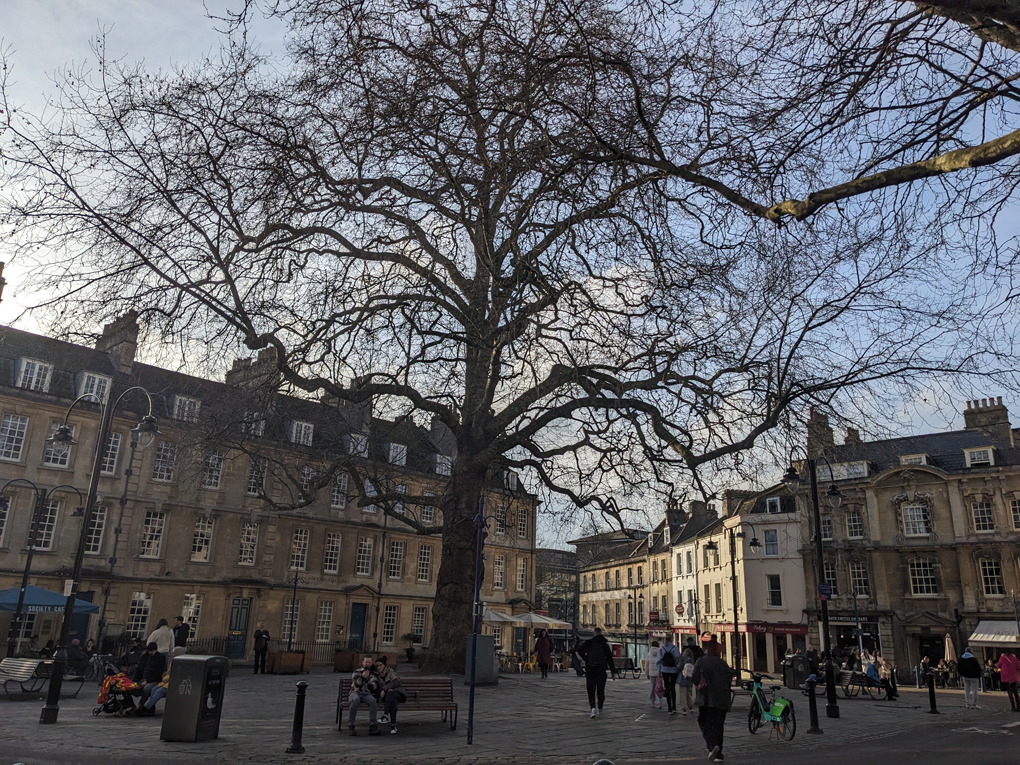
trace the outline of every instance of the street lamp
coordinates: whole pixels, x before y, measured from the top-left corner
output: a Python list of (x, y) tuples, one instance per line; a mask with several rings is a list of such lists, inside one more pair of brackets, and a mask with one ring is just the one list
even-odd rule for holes
[[(82, 504), (83, 499), (80, 491), (71, 485), (61, 485), (48, 490), (42, 489), (28, 479), (19, 478), (8, 481), (0, 491), (0, 502), (9, 503), (8, 499), (3, 495), (10, 486), (16, 483), (26, 484), (32, 488), (35, 494), (35, 502), (29, 528), (28, 549), (18, 601), (14, 617), (13, 628), (8, 640), (7, 656), (13, 658), (16, 654), (24, 628), (24, 602), (37, 540), (36, 537), (39, 525), (40, 513), (54, 493), (60, 490), (68, 489), (77, 493)], [(81, 504), (74, 512), (75, 517), (80, 514)]]
[[(736, 539), (745, 537), (744, 532), (738, 530), (741, 526), (748, 525), (752, 531), (752, 537), (748, 546), (753, 550), (757, 550), (762, 546), (755, 535), (754, 526), (750, 522), (741, 520), (729, 529), (729, 537), (732, 601), (733, 605), (734, 665), (739, 680), (741, 673), (741, 644), (738, 617), (738, 592), (736, 568)], [(718, 544), (711, 539), (706, 545), (706, 549), (713, 551), (718, 551)]]
[[(840, 717), (835, 685), (835, 668), (833, 664), (829, 624), (828, 603), (831, 592), (823, 592), (824, 568), (824, 552), (821, 529), (821, 519), (817, 478), (816, 460), (808, 456), (806, 462), (809, 474), (811, 497), (814, 518), (817, 574), (817, 594), (819, 599), (823, 629), (823, 647), (825, 659), (826, 693), (827, 698), (826, 709), (827, 718), (836, 718)], [(838, 509), (843, 496), (833, 481), (825, 494), (828, 502), (833, 509)], [(781, 480), (790, 485), (799, 483), (800, 477), (792, 463)], [(833, 474), (831, 463), (820, 454), (818, 458), (824, 461), (829, 470), (830, 479)]]
[(85, 501), (84, 515), (78, 537), (76, 551), (57, 649), (54, 655), (54, 661), (46, 703), (43, 708), (40, 719), (40, 724), (52, 724), (57, 722), (59, 711), (59, 697), (67, 658), (66, 649), (69, 627), (82, 567), (88, 529), (94, 513), (98, 492), (98, 485), (104, 453), (111, 429), (113, 413), (127, 394), (136, 391), (143, 392), (148, 401), (148, 412), (136, 428), (139, 434), (153, 437), (160, 434), (156, 418), (153, 414), (151, 395), (143, 388), (136, 386), (125, 389), (111, 406), (95, 394), (85, 394), (74, 400), (68, 408), (63, 423), (47, 440), (56, 453), (66, 452), (75, 442), (68, 421), (71, 412), (77, 404), (85, 400), (92, 400), (100, 404), (100, 426), (97, 438), (89, 486)]
[(641, 610), (643, 613), (644, 596), (644, 592), (638, 593), (636, 600), (634, 595), (640, 588), (640, 586), (630, 588), (631, 592), (628, 596), (630, 611), (632, 631), (632, 636), (634, 648), (634, 666), (638, 666), (640, 658), (638, 654), (637, 634), (638, 618), (638, 604), (641, 603)]

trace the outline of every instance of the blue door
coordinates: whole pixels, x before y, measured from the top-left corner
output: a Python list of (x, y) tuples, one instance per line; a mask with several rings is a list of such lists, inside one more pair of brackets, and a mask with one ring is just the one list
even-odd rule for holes
[(243, 659), (246, 654), (248, 630), (252, 598), (232, 598), (226, 648), (226, 657), (233, 659)]
[(367, 612), (367, 604), (361, 603), (353, 603), (351, 609), (351, 613), (350, 626), (348, 635), (349, 649), (357, 651), (362, 649), (364, 640), (365, 625)]

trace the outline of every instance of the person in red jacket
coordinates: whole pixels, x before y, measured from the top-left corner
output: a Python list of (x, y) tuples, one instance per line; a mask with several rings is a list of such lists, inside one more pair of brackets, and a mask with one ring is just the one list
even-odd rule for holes
[(1013, 712), (1020, 712), (1020, 675), (1020, 662), (1014, 654), (1013, 649), (1007, 649), (999, 658), (997, 665), (1000, 670), (1000, 683), (1003, 689), (1007, 692)]

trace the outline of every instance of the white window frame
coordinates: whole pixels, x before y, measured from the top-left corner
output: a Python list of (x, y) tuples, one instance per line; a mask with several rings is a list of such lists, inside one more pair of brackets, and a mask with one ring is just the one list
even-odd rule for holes
[(928, 536), (931, 532), (931, 521), (928, 511), (927, 505), (921, 504), (904, 504), (900, 506), (903, 523), (904, 537), (921, 537)]
[(166, 528), (166, 513), (158, 510), (146, 510), (141, 530), (140, 540), (139, 557), (146, 559), (158, 559), (162, 557), (162, 543)]
[(407, 448), (405, 444), (390, 442), (387, 448), (387, 460), (391, 465), (406, 466)]
[(301, 470), (300, 481), (302, 493), (306, 499), (311, 498), (313, 486), (316, 478), (316, 470), (309, 466), (304, 466)]
[[(430, 525), (435, 522), (435, 505), (423, 505), (421, 511), (421, 523)], [(425, 496), (430, 497), (435, 496), (430, 492), (426, 492)]]
[[(763, 553), (764, 557), (779, 557), (779, 545), (778, 530), (774, 529), (765, 529), (763, 532)], [(770, 553), (770, 544), (774, 550)]]
[(866, 564), (858, 561), (851, 561), (848, 567), (851, 593), (856, 592), (858, 597), (870, 597), (870, 579)]
[(291, 443), (310, 447), (313, 445), (314, 429), (314, 424), (303, 421), (290, 421), (288, 438)]
[(433, 549), (432, 545), (423, 544), (419, 546), (418, 554), (417, 573), (416, 580), (420, 583), (427, 583), (432, 581), (432, 569)]
[[(845, 516), (846, 530), (848, 539), (859, 540), (864, 538), (864, 520), (863, 511), (859, 508), (847, 508)], [(851, 521), (852, 517), (856, 519), (856, 523), (852, 526)]]
[(530, 529), (528, 509), (525, 507), (520, 507), (517, 514), (517, 535), (519, 539), (528, 539)]
[(20, 462), (22, 458), (29, 420), (29, 418), (21, 415), (5, 414), (0, 427), (0, 460), (8, 462)]
[(248, 411), (244, 415), (242, 425), (242, 431), (247, 435), (257, 438), (264, 436), (266, 423), (265, 417), (261, 416), (257, 413)]
[(983, 594), (987, 597), (1004, 597), (1006, 593), (1001, 562), (1000, 560), (993, 558), (981, 558), (978, 562), (978, 571), (982, 587)]
[(495, 529), (495, 533), (500, 536), (507, 534), (507, 525), (508, 509), (503, 503), (498, 503), (494, 511)]
[(327, 574), (339, 574), (342, 548), (342, 534), (339, 532), (327, 532), (325, 538), (323, 560), (323, 572)]
[(399, 580), (403, 578), (403, 572), (406, 543), (404, 540), (391, 540), (387, 573), (388, 578), (392, 580)]
[(925, 466), (929, 464), (929, 455), (924, 453), (901, 455), (899, 461), (901, 466), (916, 465), (920, 465)]
[(523, 592), (527, 590), (527, 567), (528, 561), (524, 558), (519, 558), (517, 562), (516, 591)]
[(90, 372), (86, 372), (82, 374), (79, 386), (78, 396), (94, 396), (100, 400), (104, 405), (107, 402), (112, 383), (112, 378), (94, 373)]
[(368, 435), (357, 433), (351, 433), (349, 437), (349, 454), (353, 456), (365, 458), (369, 457), (368, 439)]
[(835, 563), (830, 561), (825, 561), (823, 564), (823, 582), (830, 584), (832, 595), (838, 595), (838, 582), (837, 567)]
[(452, 472), (452, 459), (448, 456), (436, 453), (435, 456), (435, 472), (437, 475), (450, 476)]
[(238, 552), (238, 565), (243, 566), (254, 566), (256, 562), (258, 546), (259, 532), (259, 526), (258, 522), (246, 521), (242, 523)]
[(286, 640), (296, 640), (300, 623), (301, 600), (289, 598), (284, 601), (283, 617), (283, 621), (281, 629), (281, 639)]
[(356, 557), (355, 576), (372, 576), (373, 560), (374, 537), (365, 535), (367, 536), (359, 536)]
[(196, 515), (190, 559), (191, 562), (209, 562), (212, 556), (211, 549), (215, 522), (211, 516), (203, 515)]
[(10, 498), (6, 496), (0, 496), (0, 549), (4, 548), (5, 544), (5, 538), (7, 523), (10, 513)]
[(289, 571), (305, 571), (307, 567), (307, 557), (310, 540), (310, 529), (301, 527), (303, 528), (295, 528), (292, 533), (292, 541), (289, 565)]
[(330, 642), (332, 634), (332, 625), (335, 601), (319, 601), (317, 615), (315, 638), (317, 643), (326, 643)]
[(1011, 510), (1013, 526), (1014, 530), (1020, 530), (1020, 499), (1013, 499), (1011, 502)]
[(939, 591), (936, 566), (931, 558), (923, 557), (911, 558), (908, 565), (911, 594), (917, 596), (938, 595)]
[(330, 508), (341, 509), (346, 507), (347, 502), (348, 480), (348, 473), (342, 471), (335, 473), (331, 486)]
[(511, 470), (504, 471), (504, 484), (507, 489), (511, 491), (517, 491), (519, 483), (517, 474)]
[[(974, 529), (976, 533), (993, 533), (995, 530), (994, 513), (991, 501), (972, 501), (972, 517), (974, 525)], [(981, 523), (979, 523), (979, 510), (980, 514)]]
[(128, 635), (144, 639), (149, 635), (148, 625), (152, 604), (152, 595), (144, 592), (133, 592), (129, 608), (129, 612), (125, 630)]
[(219, 490), (222, 484), (223, 462), (223, 455), (218, 451), (212, 451), (207, 454), (203, 462), (202, 488), (209, 490)]
[[(406, 509), (405, 501), (397, 499), (394, 503), (393, 510), (396, 515), (405, 515)], [(406, 496), (407, 492), (407, 486), (404, 484), (397, 484), (394, 491), (399, 495), (403, 495)]]
[(116, 474), (117, 465), (122, 437), (120, 433), (116, 432), (111, 432), (104, 453), (101, 463), (101, 475), (108, 476), (112, 476)]
[(411, 632), (420, 638), (424, 636), (425, 628), (428, 614), (428, 610), (426, 606), (413, 606)]
[(54, 366), (50, 363), (27, 357), (21, 357), (19, 364), (17, 387), (32, 391), (47, 393), (51, 383)]
[(995, 454), (993, 446), (985, 446), (987, 447), (964, 449), (966, 465), (968, 468), (973, 467), (989, 467), (995, 465)]
[(201, 400), (197, 398), (180, 394), (174, 394), (173, 419), (185, 422), (198, 422), (201, 408)]
[(779, 514), (782, 512), (781, 505), (781, 499), (778, 497), (768, 497), (766, 500), (766, 514)]
[(168, 441), (159, 441), (153, 457), (152, 480), (160, 482), (172, 482), (174, 478), (174, 474), (177, 454), (177, 446), (176, 442)]
[(184, 618), (185, 623), (189, 626), (189, 640), (193, 640), (198, 637), (201, 621), (201, 617), (203, 602), (203, 595), (199, 593), (184, 593), (181, 614)]
[(834, 537), (834, 532), (831, 514), (820, 514), (821, 526), (821, 538), (823, 542), (832, 541)]
[(505, 589), (505, 555), (498, 554), (494, 556), (493, 565), (493, 589), (497, 589), (501, 590)]
[(56, 529), (59, 517), (61, 499), (48, 499), (39, 513), (35, 531), (33, 548), (37, 551), (49, 551), (55, 548)]
[(382, 625), (382, 632), (381, 637), (383, 645), (391, 645), (395, 644), (397, 627), (399, 616), (399, 609), (398, 605), (388, 604), (384, 606)]
[[(378, 492), (369, 478), (364, 478), (364, 492), (367, 497), (373, 497), (378, 495)], [(363, 513), (377, 513), (377, 506), (373, 503), (364, 506), (361, 508)]]
[(252, 497), (264, 496), (265, 492), (267, 468), (267, 461), (263, 458), (252, 458), (250, 461), (246, 487), (246, 495)]

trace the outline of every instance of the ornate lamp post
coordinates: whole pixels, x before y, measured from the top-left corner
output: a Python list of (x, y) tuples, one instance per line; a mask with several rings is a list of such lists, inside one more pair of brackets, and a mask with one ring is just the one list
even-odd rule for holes
[[(640, 657), (638, 652), (637, 639), (638, 613), (638, 604), (641, 603), (641, 611), (643, 611), (644, 597), (644, 592), (636, 592), (641, 589), (641, 585), (630, 588), (631, 592), (628, 596), (632, 630), (632, 636), (635, 656), (634, 663), (635, 667), (639, 665)], [(635, 600), (635, 593), (637, 593), (637, 597)]]
[(152, 411), (152, 398), (144, 388), (136, 386), (127, 389), (110, 405), (94, 394), (86, 394), (73, 401), (66, 412), (64, 422), (48, 440), (54, 450), (67, 450), (75, 443), (68, 421), (71, 412), (76, 405), (85, 400), (92, 400), (101, 404), (100, 426), (96, 444), (89, 487), (86, 497), (83, 521), (79, 532), (71, 580), (71, 585), (66, 604), (47, 697), (40, 719), (40, 724), (52, 724), (57, 722), (59, 711), (59, 697), (67, 658), (66, 647), (71, 617), (83, 562), (87, 534), (95, 509), (103, 457), (111, 429), (113, 413), (127, 394), (136, 391), (143, 393), (148, 401), (148, 413), (135, 429), (141, 434), (159, 435), (157, 420)]
[[(821, 527), (821, 520), (818, 489), (816, 460), (808, 456), (806, 463), (809, 475), (811, 497), (814, 520), (817, 574), (817, 592), (820, 605), (823, 635), (823, 647), (825, 658), (824, 668), (826, 679), (826, 715), (830, 718), (836, 718), (840, 716), (835, 687), (835, 669), (832, 657), (831, 641), (829, 625), (828, 602), (831, 592), (823, 592), (824, 570), (824, 552)], [(839, 508), (843, 495), (833, 481), (826, 493), (827, 500), (833, 509)], [(781, 479), (790, 485), (799, 483), (800, 477), (792, 464)], [(823, 457), (818, 457), (826, 463), (832, 478), (831, 464)]]

